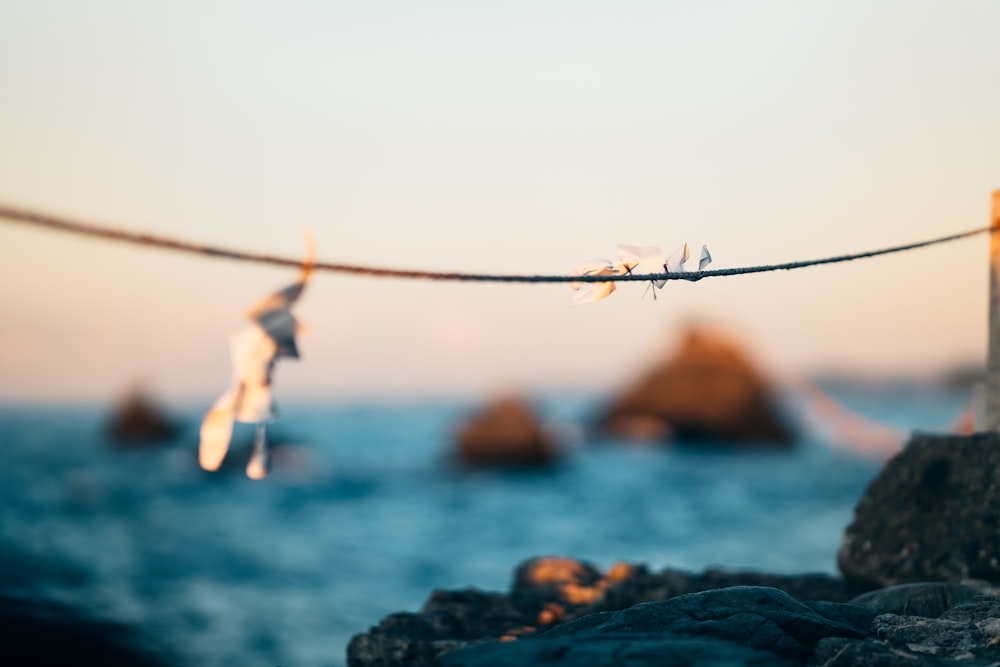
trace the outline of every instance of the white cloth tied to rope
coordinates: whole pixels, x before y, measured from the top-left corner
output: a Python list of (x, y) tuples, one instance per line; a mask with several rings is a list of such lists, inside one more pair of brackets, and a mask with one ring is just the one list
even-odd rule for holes
[[(673, 273), (686, 273), (685, 263), (690, 257), (689, 244), (685, 244), (665, 259), (659, 246), (644, 246), (618, 245), (618, 257), (615, 263), (600, 259), (590, 260), (578, 266), (571, 271), (572, 276), (607, 276), (631, 274), (635, 275)], [(570, 282), (569, 286), (576, 291), (573, 301), (576, 305), (598, 301), (608, 296), (616, 290), (615, 282)], [(700, 254), (698, 271), (702, 271), (711, 263), (712, 259), (707, 247), (703, 245)], [(650, 285), (655, 289), (661, 289), (667, 281), (663, 279), (651, 280)]]
[(216, 401), (203, 420), (200, 431), (199, 462), (202, 468), (211, 471), (218, 470), (226, 456), (232, 437), (234, 422), (257, 424), (253, 452), (246, 469), (247, 475), (256, 480), (267, 476), (269, 464), (266, 440), (266, 423), (275, 419), (275, 408), (271, 390), (272, 376), (276, 360), (283, 357), (299, 359), (295, 336), (301, 330), (301, 326), (291, 313), (291, 308), (301, 295), (310, 276), (315, 257), (312, 241), (307, 237), (307, 257), (300, 280), (266, 297), (246, 313), (252, 323), (229, 339), (234, 375), (230, 386)]

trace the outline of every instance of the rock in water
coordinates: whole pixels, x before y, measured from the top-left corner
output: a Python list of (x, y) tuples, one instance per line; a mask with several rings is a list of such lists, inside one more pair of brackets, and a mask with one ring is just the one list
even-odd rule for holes
[(1000, 580), (1000, 434), (978, 434), (966, 436), (915, 434), (905, 448), (889, 461), (869, 486), (856, 508), (854, 522), (847, 528), (838, 558), (839, 568), (846, 578), (862, 585), (884, 586), (923, 581), (961, 581), (965, 579), (981, 579), (997, 585)]
[(555, 442), (543, 431), (541, 423), (531, 406), (524, 400), (512, 397), (502, 398), (487, 406), (478, 414), (472, 417), (457, 433), (457, 452), (460, 462), (471, 465), (495, 465), (528, 466), (549, 464), (558, 458), (559, 452)]
[(128, 391), (125, 397), (117, 406), (107, 426), (108, 433), (114, 441), (120, 445), (132, 445), (143, 443), (166, 442), (176, 437), (180, 430), (178, 425), (150, 396), (138, 389)]
[(599, 422), (603, 429), (616, 436), (632, 439), (665, 439), (673, 436), (687, 440), (706, 440), (727, 443), (787, 446), (794, 441), (794, 433), (779, 408), (770, 384), (754, 366), (737, 343), (719, 332), (703, 328), (692, 328), (674, 357), (658, 365), (613, 401)]

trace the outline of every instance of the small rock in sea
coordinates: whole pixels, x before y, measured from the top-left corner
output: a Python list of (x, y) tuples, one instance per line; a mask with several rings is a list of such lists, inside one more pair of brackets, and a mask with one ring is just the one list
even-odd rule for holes
[(559, 458), (560, 452), (554, 439), (545, 432), (537, 415), (527, 401), (514, 397), (504, 397), (488, 405), (480, 412), (469, 419), (458, 431), (456, 437), (458, 459), (461, 463), (476, 466), (536, 466), (550, 464)]
[(117, 406), (107, 425), (108, 434), (120, 445), (131, 445), (142, 443), (166, 442), (176, 437), (180, 430), (178, 425), (154, 399), (138, 389), (129, 391), (124, 398)]
[(1000, 584), (1000, 468), (1000, 434), (976, 434), (968, 436), (915, 434), (901, 452), (887, 462), (880, 474), (872, 481), (856, 507), (854, 519), (846, 531), (838, 558), (839, 568), (846, 578), (861, 585), (883, 587), (903, 583), (934, 581), (960, 582), (971, 579)]
[(627, 439), (654, 440), (680, 439), (713, 442), (730, 446), (789, 446), (794, 443), (795, 434), (778, 404), (774, 389), (762, 373), (751, 362), (746, 352), (731, 338), (713, 329), (694, 327), (688, 331), (686, 338), (673, 357), (655, 366), (643, 377), (622, 392), (610, 405), (599, 419), (599, 428), (615, 436)]

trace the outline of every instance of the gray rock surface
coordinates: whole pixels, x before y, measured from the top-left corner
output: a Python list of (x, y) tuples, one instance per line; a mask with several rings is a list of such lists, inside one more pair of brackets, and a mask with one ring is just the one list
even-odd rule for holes
[[(435, 592), (418, 614), (394, 614), (352, 640), (347, 656), (350, 667), (387, 667), (410, 666), (469, 667), (583, 665), (650, 667), (658, 665), (727, 665), (838, 667), (912, 667), (920, 665), (959, 667), (1000, 665), (1000, 598), (980, 594), (977, 588), (947, 583), (929, 582), (885, 588), (858, 596), (846, 582), (822, 575), (787, 576), (712, 570), (697, 574), (670, 570), (651, 574), (643, 566), (618, 565), (605, 574), (592, 565), (567, 558), (537, 558), (517, 567), (510, 594), (471, 591)], [(658, 601), (642, 603), (653, 596), (664, 596)]]
[(435, 591), (419, 613), (395, 613), (385, 618), (375, 627), (352, 638), (347, 650), (348, 664), (353, 667), (428, 665), (439, 655), (475, 641), (498, 638), (534, 619), (514, 606), (507, 596), (470, 589), (462, 591)]
[(434, 664), (443, 667), (512, 667), (516, 665), (645, 665), (666, 664), (803, 665), (820, 640), (829, 637), (864, 638), (875, 613), (857, 607), (830, 603), (820, 611), (776, 589), (761, 587), (734, 587), (675, 597), (667, 601), (645, 603), (622, 611), (591, 614), (533, 637), (517, 641), (473, 646), (446, 654)]
[(651, 574), (643, 566), (633, 566), (633, 572), (617, 584), (608, 588), (603, 597), (595, 601), (586, 611), (619, 610), (642, 602), (669, 599), (678, 595), (735, 586), (763, 586), (777, 588), (800, 600), (824, 600), (834, 602), (846, 602), (869, 589), (826, 574), (807, 574), (789, 575), (708, 569), (700, 573), (669, 569)]
[(663, 602), (647, 603), (622, 611), (591, 614), (540, 634), (516, 641), (482, 643), (446, 653), (433, 663), (437, 667), (545, 667), (561, 665), (590, 665), (624, 667), (643, 667), (687, 665), (849, 667), (994, 667), (1000, 663), (1000, 599), (984, 597), (951, 608), (938, 618), (882, 614), (855, 605), (824, 602), (802, 603), (773, 588), (737, 587), (682, 596)]
[[(910, 667), (927, 665), (934, 667), (988, 667), (1000, 664), (1000, 649), (996, 646), (1000, 634), (1000, 619), (989, 616), (976, 622), (963, 618), (967, 612), (961, 604), (938, 619), (890, 614), (878, 615), (872, 623), (870, 637), (860, 642), (838, 638), (821, 640), (809, 664), (816, 667)], [(982, 611), (984, 605), (997, 606), (994, 602), (970, 603), (971, 608)]]
[(839, 568), (846, 578), (863, 586), (880, 587), (909, 582), (979, 579), (994, 583), (1000, 582), (1000, 460), (1000, 434), (978, 434), (963, 436), (915, 434), (903, 450), (889, 461), (869, 486), (856, 508), (854, 520), (847, 530), (838, 557)]
[(977, 589), (965, 585), (943, 582), (928, 582), (925, 583), (902, 584), (875, 590), (861, 595), (851, 600), (851, 604), (863, 606), (880, 614), (888, 613), (933, 618), (939, 617), (959, 604), (971, 601), (981, 595)]
[(610, 638), (606, 640), (594, 639), (581, 641), (570, 638), (542, 639), (486, 644), (446, 654), (435, 663), (435, 667), (529, 667), (545, 665), (572, 667), (650, 667), (660, 665), (675, 667), (793, 667), (799, 663), (781, 658), (769, 652), (754, 649), (726, 640), (710, 638), (690, 638), (673, 636), (663, 638), (649, 637)]
[[(352, 667), (393, 667), (430, 665), (436, 656), (470, 644), (529, 636), (594, 613), (621, 610), (643, 602), (672, 599), (682, 595), (736, 586), (764, 586), (782, 589), (798, 599), (831, 601), (816, 604), (820, 606), (848, 600), (862, 591), (834, 577), (818, 574), (782, 575), (714, 570), (696, 574), (673, 569), (651, 574), (644, 566), (620, 564), (603, 573), (593, 565), (570, 558), (548, 557), (529, 560), (516, 567), (510, 594), (488, 593), (474, 590), (434, 592), (419, 612), (392, 614), (366, 632), (354, 637), (348, 647), (348, 664)], [(745, 653), (732, 646), (716, 647), (716, 639), (710, 637), (684, 641), (685, 648), (699, 658), (690, 664), (706, 664), (703, 659), (713, 650), (725, 650), (718, 655), (738, 656)], [(746, 653), (747, 658), (775, 660), (773, 653), (757, 657)], [(737, 662), (733, 664), (773, 664), (769, 662)], [(633, 645), (637, 656), (647, 649)], [(648, 649), (653, 639), (642, 644)]]

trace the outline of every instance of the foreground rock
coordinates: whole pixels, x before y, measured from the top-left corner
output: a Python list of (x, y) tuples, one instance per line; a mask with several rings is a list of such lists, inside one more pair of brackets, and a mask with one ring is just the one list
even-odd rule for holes
[[(652, 573), (643, 566), (620, 564), (603, 573), (592, 565), (567, 558), (539, 558), (528, 561), (517, 568), (510, 594), (486, 593), (475, 590), (435, 591), (419, 613), (393, 613), (367, 632), (354, 636), (348, 648), (348, 664), (353, 667), (430, 665), (436, 657), (461, 647), (492, 640), (525, 638), (594, 613), (622, 610), (644, 602), (666, 600), (694, 593), (737, 586), (764, 586), (784, 591), (793, 598), (844, 602), (860, 594), (861, 590), (834, 577), (817, 574), (789, 576), (715, 570), (693, 573), (674, 570)], [(702, 644), (697, 650), (709, 650), (710, 646)]]
[(995, 667), (1000, 659), (1000, 603), (994, 598), (984, 598), (948, 609), (938, 618), (877, 613), (859, 606), (824, 602), (800, 602), (772, 588), (737, 587), (682, 596), (665, 602), (646, 603), (621, 612), (593, 614), (531, 638), (517, 641), (485, 643), (446, 653), (433, 664), (439, 667), (545, 667), (557, 665), (609, 665), (635, 667), (712, 665), (774, 667), (800, 666), (817, 667)]
[[(530, 560), (518, 568), (510, 595), (475, 591), (435, 592), (419, 614), (392, 614), (378, 626), (354, 638), (348, 649), (349, 666), (544, 667), (559, 665), (598, 665), (640, 667), (687, 665), (848, 667), (912, 667), (919, 664), (946, 667), (984, 667), (1000, 663), (1000, 600), (965, 586), (935, 582), (897, 586), (860, 595), (847, 602), (838, 601), (851, 591), (843, 581), (822, 575), (786, 576), (715, 572), (694, 575), (671, 570), (653, 575), (640, 566), (619, 566), (604, 574), (585, 563), (562, 557)], [(772, 586), (724, 585), (734, 579), (750, 580), (757, 577), (799, 592), (795, 596)], [(662, 593), (668, 599), (634, 604), (613, 612), (597, 609)], [(719, 584), (723, 587), (670, 595), (685, 588)]]
[(973, 578), (1000, 585), (1000, 532), (997, 528), (1000, 521), (1000, 434), (961, 436), (916, 434), (902, 451), (889, 461), (868, 488), (856, 508), (854, 521), (847, 529), (838, 559), (841, 573), (861, 586), (880, 586), (919, 581), (960, 581)]
[(591, 614), (530, 639), (515, 642), (486, 644), (449, 653), (435, 663), (443, 667), (513, 667), (517, 665), (630, 665), (650, 665), (657, 664), (690, 665), (718, 664), (787, 666), (804, 664), (812, 655), (819, 641), (826, 638), (864, 639), (875, 614), (861, 607), (832, 603), (805, 604), (776, 589), (761, 587), (733, 587), (676, 597), (666, 601), (645, 603), (622, 611)]
[(868, 638), (862, 641), (853, 641), (836, 638), (824, 639), (818, 643), (809, 665), (819, 667), (913, 667), (917, 665), (943, 667), (995, 667), (1000, 661), (1000, 602), (996, 598), (983, 597), (978, 600), (959, 605), (946, 611), (938, 618), (889, 614), (876, 616), (871, 625)]
[(795, 434), (782, 413), (769, 383), (735, 342), (719, 332), (701, 327), (690, 330), (674, 357), (658, 365), (613, 401), (598, 423), (604, 430), (616, 436), (631, 439), (663, 440), (675, 437), (687, 440), (706, 440), (731, 445), (735, 443), (774, 446), (790, 446)]
[(975, 600), (983, 594), (981, 590), (961, 584), (938, 582), (927, 582), (895, 585), (865, 593), (851, 600), (850, 603), (868, 608), (880, 614), (896, 614), (936, 618), (958, 605)]
[(494, 402), (472, 417), (457, 433), (457, 455), (460, 463), (476, 466), (508, 465), (515, 466), (532, 466), (549, 464), (558, 458), (559, 451), (553, 439), (544, 432), (540, 420), (527, 402), (518, 398), (506, 397)]

